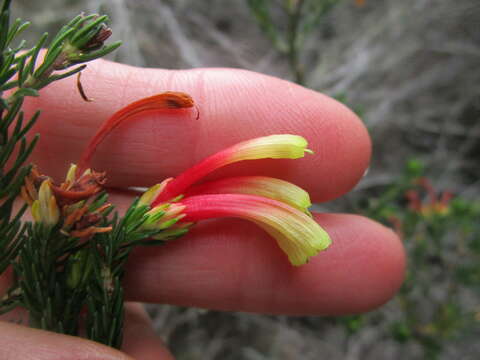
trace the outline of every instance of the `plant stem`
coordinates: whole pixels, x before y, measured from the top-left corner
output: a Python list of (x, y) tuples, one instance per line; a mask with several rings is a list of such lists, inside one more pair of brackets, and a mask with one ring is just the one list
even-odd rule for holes
[(299, 27), (301, 19), (302, 9), (305, 2), (304, 0), (299, 0), (292, 6), (287, 8), (288, 14), (289, 15), (288, 24), (287, 42), (288, 50), (288, 58), (290, 67), (293, 74), (295, 82), (301, 85), (304, 85), (304, 72), (303, 67), (300, 62), (299, 39)]

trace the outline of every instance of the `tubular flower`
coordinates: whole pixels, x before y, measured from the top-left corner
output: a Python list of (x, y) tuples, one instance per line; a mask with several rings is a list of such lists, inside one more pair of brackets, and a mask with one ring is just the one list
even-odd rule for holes
[(202, 184), (192, 186), (186, 191), (185, 196), (189, 196), (201, 194), (246, 194), (255, 195), (272, 199), (285, 203), (303, 212), (309, 214), (308, 208), (312, 205), (310, 199), (309, 194), (301, 188), (289, 182), (275, 178), (263, 176), (244, 176), (227, 178), (214, 181), (210, 181)]
[[(167, 179), (147, 190), (138, 201), (137, 206), (147, 207), (142, 226), (146, 231), (159, 230), (153, 237), (160, 240), (169, 240), (184, 234), (195, 222), (205, 219), (220, 217), (240, 217), (254, 222), (275, 238), (280, 247), (286, 254), (292, 264), (298, 266), (306, 263), (310, 257), (327, 248), (331, 242), (329, 235), (309, 216), (308, 208), (311, 204), (308, 193), (296, 186), (285, 181), (261, 176), (235, 177), (194, 185), (200, 180), (213, 171), (229, 164), (245, 160), (266, 159), (296, 159), (313, 152), (307, 148), (308, 142), (301, 136), (286, 134), (266, 136), (244, 141), (208, 157), (176, 177)], [(80, 160), (79, 173), (87, 168), (96, 148), (111, 131), (122, 123), (145, 111), (156, 111), (168, 109), (188, 109), (194, 106), (193, 100), (185, 93), (165, 93), (137, 101), (118, 111), (104, 123), (85, 150)]]
[(87, 168), (91, 158), (95, 152), (97, 147), (107, 136), (111, 132), (121, 124), (126, 121), (141, 113), (163, 110), (171, 110), (189, 108), (193, 107), (194, 103), (191, 97), (187, 94), (179, 92), (165, 92), (133, 102), (125, 107), (116, 112), (108, 119), (102, 125), (90, 142), (82, 156), (79, 163), (79, 172), (83, 171)]
[(303, 137), (295, 135), (281, 134), (261, 137), (239, 143), (215, 154), (205, 159), (192, 167), (168, 183), (165, 189), (155, 200), (153, 205), (166, 201), (185, 192), (187, 188), (211, 172), (226, 165), (245, 160), (266, 159), (266, 158), (279, 159), (295, 159), (303, 157), (305, 153), (313, 153), (307, 147), (308, 143)]
[(325, 249), (330, 245), (331, 241), (327, 233), (310, 217), (285, 203), (259, 196), (236, 194), (216, 194), (214, 195), (199, 195), (186, 198), (180, 201), (185, 207), (184, 212), (185, 216), (184, 221), (194, 222), (210, 218), (237, 217), (253, 221), (267, 231), (271, 236), (275, 238), (279, 246), (287, 255), (291, 263), (296, 266), (305, 264), (310, 257)]
[[(331, 242), (329, 235), (309, 216), (308, 208), (311, 204), (308, 193), (296, 186), (283, 180), (260, 176), (234, 177), (193, 185), (203, 177), (221, 167), (238, 161), (268, 158), (299, 158), (312, 151), (307, 149), (307, 142), (303, 137), (292, 135), (273, 135), (242, 142), (207, 158), (175, 178), (154, 186), (143, 195), (144, 202), (153, 207), (152, 212), (164, 210), (169, 203), (181, 204), (174, 215), (165, 219), (174, 219), (174, 226), (186, 231), (195, 222), (206, 219), (228, 217), (237, 217), (249, 220), (257, 224), (276, 239), (279, 246), (286, 254), (293, 265), (297, 266), (305, 264), (310, 257), (327, 248)], [(180, 208), (182, 217), (178, 216)]]

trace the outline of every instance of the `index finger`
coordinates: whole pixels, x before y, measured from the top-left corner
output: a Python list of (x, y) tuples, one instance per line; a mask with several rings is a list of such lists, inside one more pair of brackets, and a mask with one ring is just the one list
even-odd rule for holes
[(200, 120), (195, 120), (196, 112), (189, 112), (148, 114), (135, 121), (127, 122), (114, 131), (99, 147), (93, 163), (95, 169), (108, 172), (109, 185), (116, 187), (148, 186), (181, 172), (208, 155), (240, 141), (255, 137), (279, 133), (291, 133), (306, 136), (315, 155), (295, 161), (285, 160), (247, 162), (228, 167), (216, 173), (215, 177), (244, 174), (274, 176), (293, 182), (305, 188), (311, 193), (313, 201), (325, 201), (341, 195), (354, 186), (366, 169), (370, 156), (370, 141), (366, 130), (357, 116), (340, 103), (324, 95), (283, 80), (247, 71), (228, 69), (200, 69), (184, 71), (172, 71), (153, 69), (141, 69), (104, 61), (96, 61), (89, 66), (82, 77), (83, 87), (95, 101), (86, 104), (77, 92), (74, 79), (59, 81), (41, 91), (41, 97), (27, 100), (26, 107), (32, 111), (40, 107), (44, 113), (34, 129), (42, 135), (33, 159), (44, 173), (61, 179), (70, 163), (78, 161), (81, 152), (100, 124), (119, 108), (143, 97), (169, 90), (186, 92), (194, 98), (200, 112)]

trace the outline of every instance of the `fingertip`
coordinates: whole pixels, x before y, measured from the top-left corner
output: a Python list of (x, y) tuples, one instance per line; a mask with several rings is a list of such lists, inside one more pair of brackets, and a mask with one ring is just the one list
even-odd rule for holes
[[(315, 154), (307, 154), (303, 159), (289, 160), (265, 160), (239, 163), (216, 172), (213, 177), (218, 178), (246, 173), (251, 174), (277, 177), (293, 182), (309, 191), (314, 202), (321, 202), (333, 199), (347, 192), (355, 186), (364, 174), (369, 164), (371, 156), (371, 141), (367, 130), (361, 119), (344, 104), (326, 95), (282, 79), (246, 70), (230, 69), (198, 69), (178, 77), (183, 78), (196, 78), (195, 84), (201, 88), (202, 112), (207, 118), (198, 130), (195, 144), (197, 161), (236, 142), (277, 133), (289, 133), (303, 136), (308, 140), (310, 148)], [(195, 87), (192, 94), (196, 97)]]
[(344, 104), (332, 98), (327, 97), (322, 94), (317, 94), (317, 96), (326, 98), (325, 101), (319, 102), (317, 111), (323, 115), (326, 119), (324, 129), (319, 130), (316, 146), (312, 149), (320, 154), (317, 160), (317, 164), (326, 163), (324, 173), (320, 173), (319, 176), (324, 176), (330, 181), (326, 181), (324, 194), (328, 194), (328, 198), (322, 198), (322, 201), (330, 200), (340, 196), (352, 189), (363, 176), (370, 163), (371, 155), (371, 140), (368, 132), (362, 120), (349, 108)]
[[(336, 300), (323, 308), (324, 312), (331, 315), (350, 313), (359, 313), (375, 309), (390, 300), (398, 290), (402, 284), (405, 272), (405, 252), (399, 237), (390, 229), (368, 218), (357, 215), (315, 214), (316, 220), (327, 229), (332, 239), (332, 244), (330, 248), (312, 259), (311, 263), (302, 269), (306, 274), (305, 279), (318, 280), (317, 284), (307, 283), (306, 286), (311, 289), (313, 298), (322, 296), (322, 289), (328, 288), (330, 297)], [(315, 277), (315, 273), (324, 275)]]
[(134, 359), (114, 349), (95, 342), (86, 340), (76, 337), (54, 333), (5, 322), (0, 322), (0, 359), (24, 359), (47, 360), (55, 359), (70, 360), (86, 359), (93, 360), (132, 360)]
[(329, 248), (310, 259), (308, 264), (298, 267), (291, 266), (283, 252), (279, 249), (274, 240), (253, 224), (234, 219), (224, 219), (199, 224), (185, 237), (158, 249), (138, 249), (132, 256), (126, 278), (127, 296), (134, 299), (152, 302), (164, 302), (185, 306), (196, 306), (224, 310), (234, 310), (296, 315), (318, 315), (355, 313), (370, 310), (388, 301), (400, 287), (404, 273), (405, 259), (402, 244), (394, 233), (383, 226), (361, 216), (338, 214), (322, 214), (315, 217), (331, 236), (333, 242)]

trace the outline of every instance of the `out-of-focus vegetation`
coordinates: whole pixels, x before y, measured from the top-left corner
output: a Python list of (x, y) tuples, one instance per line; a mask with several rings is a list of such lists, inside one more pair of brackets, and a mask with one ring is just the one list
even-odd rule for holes
[[(260, 28), (271, 41), (275, 49), (286, 57), (295, 81), (300, 84), (305, 84), (305, 76), (303, 66), (301, 62), (301, 55), (305, 40), (340, 0), (286, 0), (278, 2), (267, 0), (247, 0), (247, 3)], [(279, 12), (279, 15), (284, 17), (283, 21), (276, 20), (273, 12)]]
[(382, 328), (383, 340), (389, 338), (405, 346), (414, 343), (421, 346), (423, 359), (437, 359), (448, 343), (463, 338), (474, 339), (478, 330), (480, 318), (479, 298), (480, 280), (480, 201), (455, 196), (447, 191), (440, 192), (435, 189), (428, 178), (424, 177), (425, 170), (419, 161), (412, 160), (407, 163), (404, 172), (396, 182), (379, 190), (377, 194), (361, 200), (359, 212), (394, 228), (403, 239), (408, 256), (408, 267), (405, 283), (394, 300), (387, 306), (373, 313), (340, 318), (336, 321), (344, 326), (348, 337), (354, 337), (366, 326)]
[(234, 66), (290, 79), (335, 97), (359, 113), (369, 129), (374, 143), (374, 157), (370, 171), (352, 193), (343, 198), (321, 206), (320, 210), (354, 212), (368, 216), (393, 228), (402, 235), (408, 254), (407, 279), (397, 297), (377, 311), (368, 314), (337, 318), (267, 316), (238, 313), (226, 313), (170, 306), (150, 307), (158, 329), (179, 359), (313, 360), (322, 359), (477, 359), (480, 352), (480, 259), (479, 198), (480, 112), (480, 6), (477, 0), (450, 1), (442, 0), (260, 0), (231, 1), (227, 7), (224, 0), (110, 0), (67, 1), (50, 0), (48, 9), (43, 2), (16, 0), (16, 5), (26, 11), (34, 24), (41, 24), (39, 31), (56, 27), (63, 19), (82, 10), (107, 12), (113, 20), (112, 27), (125, 44), (117, 54), (116, 60), (134, 65), (174, 68), (210, 66)]
[[(420, 345), (422, 359), (438, 359), (447, 343), (466, 336), (479, 329), (480, 317), (479, 291), (480, 287), (480, 201), (455, 196), (448, 191), (438, 192), (427, 177), (421, 161), (411, 160), (405, 164), (405, 171), (389, 184), (357, 198), (353, 209), (357, 212), (394, 228), (404, 242), (408, 259), (408, 268), (405, 283), (394, 300), (385, 308), (367, 315), (356, 315), (335, 319), (337, 323), (344, 326), (346, 337), (350, 339), (367, 327), (377, 327), (382, 329), (382, 340), (391, 339), (405, 347), (413, 343)], [(291, 72), (296, 82), (304, 84), (305, 80), (301, 63), (303, 42), (315, 26), (319, 25), (340, 0), (286, 0), (282, 1), (260, 0), (247, 0), (249, 6), (261, 29), (280, 53), (287, 56)], [(273, 19), (275, 11), (284, 12), (286, 27), (282, 28)], [(336, 95), (339, 101), (346, 102), (345, 94)], [(367, 1), (355, 1), (357, 6), (365, 6)]]

